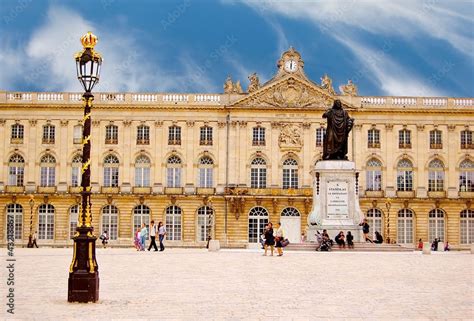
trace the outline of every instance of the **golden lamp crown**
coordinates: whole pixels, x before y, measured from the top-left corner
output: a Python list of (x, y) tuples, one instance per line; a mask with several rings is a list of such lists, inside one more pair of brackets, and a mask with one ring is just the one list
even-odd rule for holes
[(85, 49), (89, 48), (93, 49), (96, 44), (98, 40), (97, 36), (96, 36), (91, 32), (90, 31), (88, 32), (80, 38), (82, 44)]

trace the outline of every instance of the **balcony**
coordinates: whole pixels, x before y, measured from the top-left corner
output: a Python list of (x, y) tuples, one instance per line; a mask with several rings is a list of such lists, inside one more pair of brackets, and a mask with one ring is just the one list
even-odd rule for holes
[(415, 197), (415, 191), (397, 191), (396, 193), (397, 197), (402, 198), (411, 198)]
[(470, 143), (461, 143), (461, 149), (474, 149), (474, 144)]
[(148, 145), (150, 144), (150, 140), (148, 139), (137, 139), (137, 140), (136, 144), (139, 145)]
[(101, 193), (106, 194), (118, 194), (120, 190), (120, 188), (118, 187), (101, 187)]
[(430, 143), (430, 149), (441, 149), (443, 148), (441, 143)]
[(181, 140), (179, 139), (169, 139), (168, 141), (168, 145), (181, 145)]
[(444, 191), (428, 191), (428, 197), (431, 198), (445, 198), (446, 196), (446, 192)]
[(214, 195), (215, 193), (215, 188), (210, 188), (198, 187), (196, 193), (199, 195)]
[(380, 142), (368, 142), (368, 148), (380, 148), (381, 144), (380, 146)]
[(183, 188), (181, 187), (165, 187), (165, 194), (170, 194), (168, 195), (176, 194), (178, 195), (183, 194)]
[(82, 192), (82, 187), (80, 186), (70, 186), (69, 189), (69, 193), (74, 194), (78, 194)]
[(200, 145), (208, 146), (212, 146), (213, 145), (213, 141), (211, 140), (200, 140)]
[(23, 186), (19, 186), (7, 185), (6, 188), (6, 192), (9, 193), (23, 193), (25, 189), (25, 187)]
[(366, 190), (365, 193), (365, 197), (378, 198), (384, 197), (384, 191), (382, 190)]
[(41, 186), (37, 187), (37, 193), (42, 193), (51, 194), (56, 192), (56, 186)]
[(265, 146), (265, 141), (263, 140), (253, 140), (252, 143), (253, 146)]
[(42, 140), (42, 144), (55, 144), (55, 139), (53, 138), (43, 138)]
[(411, 149), (412, 147), (411, 143), (399, 143), (399, 149)]
[(118, 144), (118, 139), (116, 138), (106, 138), (105, 140), (105, 144)]
[(10, 143), (13, 144), (23, 144), (23, 138), (11, 138)]
[(136, 194), (150, 194), (151, 192), (151, 187), (133, 187), (133, 193)]
[(467, 191), (460, 191), (459, 193), (459, 197), (462, 198), (470, 199), (474, 199), (474, 191), (469, 192)]

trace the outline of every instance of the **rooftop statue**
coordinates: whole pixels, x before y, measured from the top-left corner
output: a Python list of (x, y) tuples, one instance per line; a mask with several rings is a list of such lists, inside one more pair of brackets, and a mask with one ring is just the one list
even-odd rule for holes
[(241, 87), (240, 81), (238, 81), (234, 83), (231, 78), (232, 77), (228, 76), (224, 84), (224, 93), (230, 94), (237, 93), (243, 93), (243, 91)]
[(358, 92), (357, 86), (353, 83), (351, 79), (349, 79), (347, 84), (345, 85), (341, 85), (339, 88), (342, 94), (342, 95), (351, 96), (357, 96)]
[(323, 143), (323, 160), (348, 160), (347, 156), (348, 148), (348, 136), (354, 124), (354, 119), (349, 117), (349, 114), (343, 108), (340, 100), (335, 100), (332, 108), (327, 110), (323, 115), (323, 118), (327, 118), (327, 128)]
[(248, 93), (251, 93), (259, 89), (260, 87), (259, 78), (256, 73), (254, 73), (250, 75), (249, 74), (248, 78), (250, 82), (250, 83), (248, 87)]
[(333, 87), (331, 78), (326, 74), (324, 74), (324, 75), (321, 79), (321, 87), (327, 91), (332, 95), (334, 95), (336, 94)]

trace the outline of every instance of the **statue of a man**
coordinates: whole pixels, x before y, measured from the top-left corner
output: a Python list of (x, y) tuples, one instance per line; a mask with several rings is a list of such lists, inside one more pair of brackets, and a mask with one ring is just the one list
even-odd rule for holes
[(327, 126), (326, 135), (324, 136), (323, 151), (323, 160), (348, 160), (347, 156), (348, 148), (348, 136), (354, 124), (354, 119), (349, 117), (348, 113), (343, 108), (340, 100), (335, 100), (332, 108), (327, 110), (323, 115), (323, 118), (327, 118)]

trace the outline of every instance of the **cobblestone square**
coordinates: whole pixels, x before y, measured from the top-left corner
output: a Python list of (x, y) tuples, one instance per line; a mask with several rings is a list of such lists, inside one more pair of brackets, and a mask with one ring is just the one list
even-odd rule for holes
[[(100, 301), (95, 304), (67, 304), (68, 269), (73, 249), (20, 249), (15, 249), (16, 266), (15, 275), (15, 318), (23, 320), (57, 320), (82, 319), (83, 312), (92, 319), (218, 320), (305, 320), (328, 319), (370, 319), (377, 320), (400, 319), (474, 319), (473, 308), (473, 255), (463, 252), (423, 255), (419, 253), (352, 253), (288, 252), (282, 257), (264, 257), (261, 252), (254, 250), (222, 250), (216, 253), (195, 249), (168, 249), (163, 252), (137, 252), (131, 249), (98, 249), (97, 254), (100, 273)], [(3, 316), (8, 319), (13, 316), (7, 314), (3, 303)], [(6, 269), (2, 269), (3, 280), (6, 280)], [(6, 257), (3, 250), (2, 257), (5, 263)]]

